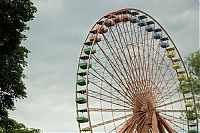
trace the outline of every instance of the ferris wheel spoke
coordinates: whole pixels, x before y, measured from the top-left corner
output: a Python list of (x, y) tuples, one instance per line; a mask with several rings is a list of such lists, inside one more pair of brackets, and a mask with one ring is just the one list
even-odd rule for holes
[[(95, 93), (95, 94), (98, 94), (100, 98), (100, 95), (102, 95), (108, 97), (108, 98), (112, 98), (112, 99), (118, 100), (123, 102), (131, 106), (131, 104), (119, 98), (119, 96), (116, 95), (114, 95), (114, 93), (109, 93), (110, 92), (104, 89), (102, 87), (97, 85), (97, 84), (93, 84), (99, 88), (103, 90), (108, 93), (107, 94), (111, 95), (111, 96), (109, 96), (104, 93), (105, 94), (99, 93), (100, 92), (92, 91), (92, 90), (89, 90), (90, 92), (93, 92), (91, 94), (94, 94)], [(92, 83), (92, 82), (91, 82)], [(94, 97), (94, 96), (93, 97)], [(112, 97), (111, 97), (112, 96)]]
[(96, 99), (101, 100), (108, 103), (116, 105), (122, 107), (130, 108), (130, 107), (123, 104), (121, 104), (118, 102), (114, 102), (111, 100), (109, 100), (97, 97), (90, 94), (87, 95), (90, 97)]
[(112, 123), (112, 122), (122, 120), (130, 117), (134, 114), (128, 114), (128, 115), (120, 117), (113, 119), (102, 122), (97, 124), (91, 125), (91, 128), (96, 128), (100, 126)]
[[(121, 88), (121, 90), (122, 92), (120, 92), (118, 91), (124, 97), (129, 101), (129, 99), (127, 97), (129, 97), (130, 98), (130, 96), (126, 95), (126, 92)], [(122, 87), (118, 84), (118, 81), (115, 80), (116, 78), (114, 78), (114, 76), (106, 68), (105, 69), (109, 74), (112, 75), (113, 78), (117, 84), (119, 85), (120, 87)], [(119, 82), (122, 83), (122, 85), (124, 85), (123, 82)], [(123, 94), (122, 93), (123, 92)], [(95, 58), (94, 58), (95, 59)], [(104, 67), (104, 66), (103, 66)], [(119, 77), (118, 77), (119, 78)], [(116, 91), (117, 91), (117, 90)]]
[[(121, 93), (124, 93), (120, 91), (120, 90), (113, 86), (113, 84), (106, 80), (103, 76), (101, 76), (100, 74), (98, 74), (101, 78), (98, 77), (98, 76), (95, 75), (95, 74), (89, 72), (89, 74), (93, 75), (93, 77), (95, 77), (98, 79), (102, 82), (108, 85), (109, 87), (112, 87), (115, 91), (116, 92), (119, 93), (121, 95), (124, 96), (124, 95), (122, 95)], [(102, 88), (103, 91), (107, 92), (107, 93), (111, 93), (110, 92), (104, 89), (103, 89), (103, 87), (99, 86), (100, 88)], [(95, 84), (95, 85), (98, 84), (96, 82), (92, 82), (93, 84)], [(122, 87), (119, 85), (119, 83), (116, 83), (119, 87)], [(102, 79), (101, 79), (102, 78)], [(98, 82), (98, 81), (97, 81)]]
[(133, 112), (133, 109), (132, 108), (126, 109), (117, 109), (113, 108), (113, 109), (99, 108), (89, 108), (89, 111), (96, 112), (102, 112), (100, 111), (105, 112)]
[[(120, 31), (122, 33), (124, 32), (125, 36), (124, 38), (123, 35), (122, 36), (123, 39), (125, 44), (126, 44), (126, 50), (128, 51), (128, 55), (130, 62), (131, 65), (129, 65), (130, 71), (130, 72), (134, 77), (135, 78), (136, 78), (133, 69), (134, 71), (133, 64), (136, 64), (134, 63), (133, 63), (133, 59), (132, 58), (128, 47), (129, 43), (128, 44), (127, 38), (128, 38), (126, 34), (128, 34), (131, 39), (128, 29), (126, 30), (124, 29), (126, 29), (124, 25), (126, 25), (127, 28), (127, 24), (126, 23), (124, 24), (123, 22), (123, 28), (119, 28), (121, 27), (118, 25), (118, 28)], [(138, 86), (134, 85), (136, 88), (140, 88)], [(132, 79), (132, 84), (134, 82)], [(127, 64), (129, 64), (128, 61)], [(124, 31), (121, 30), (123, 29)], [(131, 43), (133, 43), (132, 41)]]
[[(110, 99), (105, 101), (111, 103), (118, 103), (124, 107), (131, 106), (129, 107), (128, 107), (129, 109), (132, 105), (128, 102), (126, 101), (119, 98), (118, 99), (119, 95), (118, 97), (116, 95), (112, 94), (109, 95), (111, 96), (104, 94), (91, 90), (89, 90), (89, 96), (94, 97), (100, 100), (104, 98), (106, 99)], [(119, 103), (122, 102), (121, 104)]]
[(134, 128), (136, 125), (137, 123), (138, 125), (138, 121), (139, 123), (144, 116), (144, 114), (141, 115), (139, 112), (138, 114), (136, 114), (132, 117), (127, 120), (126, 124), (122, 127), (118, 133), (132, 132)]
[[(132, 76), (131, 75), (132, 73), (130, 69), (131, 69), (127, 60), (126, 55), (125, 57), (125, 52), (123, 48), (121, 40), (122, 40), (120, 36), (120, 33), (118, 33), (119, 39), (119, 41), (118, 41), (111, 28), (110, 29), (110, 33), (112, 37), (113, 41), (116, 40), (115, 42), (116, 46), (117, 44), (119, 48), (120, 47), (123, 57), (120, 56), (120, 54), (117, 50), (117, 52), (119, 59), (120, 60), (124, 59), (122, 58), (124, 57), (127, 67), (124, 66), (124, 63), (122, 62), (122, 65), (126, 75), (128, 78), (125, 79), (128, 80), (130, 79), (131, 80), (130, 83), (132, 81), (133, 82)], [(129, 72), (127, 72), (127, 68), (128, 68)]]
[[(134, 65), (135, 69), (133, 73), (137, 74), (136, 75), (135, 78), (141, 80), (139, 75), (140, 75), (139, 71), (137, 70), (140, 69), (139, 63), (137, 59), (135, 49), (137, 49), (133, 46), (134, 42), (133, 36), (134, 36), (136, 40), (135, 39), (135, 43), (136, 47), (140, 47), (138, 45), (138, 40), (137, 42), (138, 39), (136, 35), (135, 26), (132, 27), (132, 24), (130, 23), (131, 30), (132, 46), (131, 44), (133, 53), (134, 58), (133, 56), (134, 60), (132, 60), (132, 64)], [(141, 86), (139, 84), (136, 85)]]
[(192, 99), (192, 97), (188, 97), (190, 98), (184, 98), (175, 100), (168, 103), (167, 103), (160, 105), (156, 106), (156, 108), (158, 108), (166, 106), (179, 102), (186, 100)]
[[(101, 65), (101, 67), (103, 67), (104, 70), (114, 79), (115, 83), (119, 85), (119, 87), (123, 87), (121, 86), (122, 85), (126, 88), (129, 87), (125, 85), (123, 81), (125, 80), (122, 80), (118, 75), (118, 78), (112, 74), (111, 73), (106, 67), (107, 66), (103, 66), (104, 65), (100, 63), (98, 59), (94, 56), (94, 60), (97, 60), (95, 61)], [(95, 70), (93, 69), (95, 73), (96, 73), (101, 77), (102, 77), (100, 73), (99, 73)], [(121, 85), (120, 84), (118, 83), (121, 83)]]
[[(133, 39), (130, 38), (132, 38), (131, 35), (133, 33), (129, 33), (132, 31), (128, 32), (128, 34), (132, 44), (133, 44)], [(129, 52), (129, 56), (132, 62), (131, 63), (132, 65), (136, 63), (133, 63), (133, 61), (131, 57), (130, 52)], [(125, 23), (127, 31), (128, 31), (128, 28), (127, 23)], [(135, 78), (137, 77), (135, 76), (133, 70), (135, 69), (132, 70), (134, 77)], [(143, 53), (143, 59), (145, 55)], [(127, 49), (129, 51), (128, 46)], [(148, 78), (144, 79), (147, 80), (147, 79)], [(147, 73), (146, 76), (147, 78)], [(130, 22), (130, 24), (131, 24), (131, 23)], [(144, 51), (144, 50), (143, 49), (143, 51)], [(135, 67), (136, 67), (136, 66), (135, 65)], [(145, 69), (146, 71), (146, 68)], [(145, 81), (145, 83), (146, 83), (146, 82)]]
[[(166, 94), (162, 95), (160, 96), (162, 97), (158, 97), (158, 100), (162, 101), (159, 103), (158, 104), (162, 103), (168, 100), (177, 94), (177, 92), (176, 88), (172, 90), (170, 92), (170, 90), (163, 92)], [(176, 83), (173, 83), (170, 87), (172, 88), (175, 84), (176, 86)], [(164, 86), (163, 88), (165, 88)]]
[[(138, 59), (140, 58), (140, 56), (135, 54), (140, 52), (138, 52), (139, 50), (139, 37), (137, 31), (136, 33), (136, 29), (134, 25), (133, 26), (132, 28), (132, 24), (130, 24), (131, 28), (131, 34), (132, 40), (134, 40), (133, 37), (134, 35), (135, 39), (135, 46), (136, 46), (135, 48), (132, 44), (132, 48), (134, 59), (133, 64), (136, 64), (133, 66), (136, 66), (134, 67), (139, 69), (136, 69), (136, 70), (135, 73), (137, 76), (136, 78), (139, 80), (142, 80), (140, 68), (141, 68), (141, 64)], [(141, 84), (136, 85), (140, 87), (140, 90), (142, 90), (142, 88)], [(133, 41), (132, 42), (134, 45)]]
[[(160, 74), (159, 79), (160, 79), (158, 83), (157, 81), (157, 84), (154, 84), (154, 87), (156, 87), (161, 88), (161, 86), (163, 83), (164, 82), (165, 82), (165, 86), (167, 86), (167, 84), (169, 84), (171, 80), (174, 80), (175, 81), (174, 85), (176, 82), (175, 78), (174, 78), (176, 74), (173, 75), (171, 72), (171, 75), (170, 75), (168, 80), (165, 79), (166, 74), (170, 67), (170, 65), (167, 65), (167, 67), (164, 73), (162, 74), (160, 70)], [(159, 83), (161, 85), (158, 87)], [(168, 91), (172, 88), (168, 88), (170, 89), (166, 91)], [(161, 79), (160, 77), (161, 75), (162, 77)], [(159, 90), (158, 90), (159, 92), (161, 91)], [(162, 88), (162, 89), (163, 89), (164, 88)], [(155, 93), (156, 93), (156, 92), (155, 91)]]
[[(109, 46), (109, 42), (108, 44), (108, 48), (109, 47), (110, 47), (110, 50), (112, 49), (114, 51), (115, 55), (116, 56), (118, 56), (117, 57), (120, 61), (124, 70), (126, 71), (125, 67), (124, 68), (124, 63), (123, 63), (119, 53), (117, 50), (118, 55), (116, 54), (112, 47), (110, 46)], [(122, 77), (123, 75), (124, 80), (127, 80), (128, 80), (129, 83), (128, 82), (128, 86), (131, 86), (130, 79), (129, 81), (128, 79), (130, 78), (125, 78), (124, 74), (121, 72)], [(127, 73), (128, 72), (125, 72), (126, 76), (129, 77)], [(115, 59), (116, 63), (117, 64), (118, 64), (117, 61)], [(107, 40), (106, 37), (105, 40)], [(113, 56), (114, 58), (114, 55)], [(118, 65), (118, 66), (119, 66), (120, 65)]]
[[(163, 117), (166, 120), (172, 124), (178, 127), (179, 129), (181, 129), (182, 131), (187, 132), (187, 130), (184, 129), (183, 127), (181, 127), (178, 124), (184, 124), (180, 122), (177, 122), (171, 119), (168, 119), (168, 118)], [(178, 133), (178, 132), (174, 130), (176, 132)], [(187, 124), (185, 124), (186, 126)], [(175, 123), (176, 122), (176, 123)], [(178, 123), (178, 124), (177, 123)]]
[(113, 133), (111, 132), (115, 131), (117, 132), (117, 128), (118, 128), (123, 125), (126, 121), (122, 122), (124, 123), (121, 123), (114, 128), (109, 131), (108, 133)]
[[(117, 55), (115, 51), (110, 44), (104, 35), (102, 34), (109, 49), (112, 54), (111, 54), (113, 57), (116, 64), (115, 66), (114, 61), (113, 63), (111, 59), (111, 61), (114, 66), (111, 65), (112, 69), (113, 68), (114, 71), (115, 69), (113, 67), (115, 67), (121, 75), (121, 77), (122, 75), (124, 79), (127, 80), (124, 76), (123, 71), (122, 73), (121, 68), (118, 67), (120, 66), (117, 62), (116, 59), (118, 59), (120, 60), (121, 63), (121, 65), (124, 69), (126, 72), (126, 70), (123, 64), (124, 64), (122, 60), (121, 61), (120, 58), (121, 60), (120, 56), (118, 56)], [(103, 55), (106, 55), (104, 51), (101, 51), (105, 54)], [(130, 86), (132, 84), (129, 83), (128, 85)], [(118, 55), (121, 55), (119, 53), (118, 53)], [(106, 56), (107, 58), (109, 57), (107, 56)], [(110, 60), (109, 58), (108, 62)], [(118, 52), (118, 50), (116, 51)], [(115, 57), (114, 55), (115, 53)]]
[[(164, 83), (162, 88), (161, 85), (163, 84), (160, 84), (160, 86), (155, 86), (161, 89), (159, 89), (160, 91), (158, 92), (159, 94), (157, 97), (158, 101), (161, 101), (161, 98), (163, 102), (167, 100), (165, 99), (168, 99), (174, 95), (173, 93), (171, 96), (171, 94), (173, 91), (176, 95), (177, 91), (176, 89), (173, 89), (173, 86), (176, 85), (177, 81), (174, 81), (172, 85), (168, 87), (169, 82), (170, 81), (172, 81), (173, 80), (175, 75), (171, 75), (170, 78), (171, 79), (165, 80), (165, 85)], [(160, 90), (164, 90), (164, 88), (166, 88), (167, 86), (168, 88), (169, 89), (165, 89), (165, 92), (166, 93), (162, 93), (164, 92)], [(172, 89), (174, 90), (171, 90)]]
[(174, 133), (174, 131), (166, 121), (164, 118), (165, 117), (160, 116), (162, 115), (157, 114), (160, 119), (159, 120), (159, 121), (163, 126), (169, 133)]
[(181, 118), (174, 116), (161, 112), (160, 114), (164, 115), (166, 117), (173, 118), (171, 119), (180, 120), (178, 121), (182, 122), (182, 124), (187, 125), (187, 120), (183, 118)]
[(161, 109), (157, 109), (157, 112), (174, 112), (175, 114), (175, 112), (179, 113), (182, 112), (186, 112), (186, 110), (167, 110)]
[[(146, 41), (146, 37), (147, 33), (146, 35), (146, 30), (145, 30), (141, 27), (139, 28), (140, 32), (141, 40), (141, 44), (143, 48), (140, 50), (144, 51), (142, 53), (143, 57), (142, 55), (143, 59), (141, 58), (141, 62), (142, 68), (140, 69), (147, 69), (146, 66), (146, 55), (145, 57), (146, 46), (144, 45), (148, 45), (144, 42)], [(142, 70), (144, 79), (145, 80), (147, 81), (148, 80), (147, 77), (147, 72), (143, 71)], [(144, 90), (146, 88), (147, 84), (145, 81), (144, 86)], [(142, 31), (142, 30), (144, 30), (144, 35)], [(142, 61), (143, 60), (143, 63)]]

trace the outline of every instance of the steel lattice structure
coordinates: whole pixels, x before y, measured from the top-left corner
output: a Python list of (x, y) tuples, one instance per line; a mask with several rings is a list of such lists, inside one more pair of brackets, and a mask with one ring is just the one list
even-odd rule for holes
[(153, 17), (142, 11), (137, 9), (122, 9), (108, 14), (99, 19), (89, 32), (83, 45), (78, 64), (76, 84), (76, 96), (77, 118), (80, 132), (98, 132), (137, 133), (189, 133), (198, 133), (198, 124), (197, 113), (195, 105), (195, 100), (191, 88), (179, 88), (180, 83), (186, 79), (188, 75), (180, 55), (174, 43), (169, 35), (166, 31)]

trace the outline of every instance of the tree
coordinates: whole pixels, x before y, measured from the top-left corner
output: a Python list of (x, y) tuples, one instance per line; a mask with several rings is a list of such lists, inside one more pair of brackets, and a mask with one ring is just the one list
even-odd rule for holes
[(25, 48), (26, 47), (20, 46), (21, 41), (26, 39), (26, 36), (21, 32), (23, 32), (29, 29), (29, 28), (26, 23), (34, 18), (33, 14), (36, 12), (36, 7), (34, 7), (32, 2), (29, 0), (1, 0), (0, 3), (0, 116), (7, 116), (7, 110), (14, 110), (14, 101), (18, 99), (22, 99), (26, 97), (26, 93), (25, 90), (26, 88), (22, 80), (25, 76), (23, 73), (23, 69), (27, 64), (26, 59), (29, 52), (30, 51)]
[(197, 110), (198, 115), (196, 116), (193, 115), (194, 111), (192, 110), (186, 112), (186, 115), (188, 119), (191, 118), (189, 119), (193, 119), (197, 117), (198, 117), (198, 119), (200, 118), (199, 114), (200, 110), (200, 50), (197, 50), (197, 51), (189, 55), (186, 60), (186, 65), (188, 70), (189, 76), (185, 81), (180, 84), (180, 88), (187, 88), (193, 93), (196, 100), (196, 102), (194, 108), (198, 109)]
[(194, 94), (198, 97), (200, 94), (200, 50), (197, 50), (197, 51), (189, 55), (186, 60), (186, 65), (189, 73), (189, 77), (181, 84), (181, 86), (191, 88)]
[(30, 51), (24, 47), (20, 45), (22, 41), (26, 39), (26, 36), (22, 33), (29, 29), (26, 23), (34, 18), (34, 13), (36, 12), (36, 8), (30, 0), (0, 0), (0, 133), (38, 133), (41, 131), (37, 129), (29, 129), (22, 124), (8, 117), (8, 110), (14, 110), (15, 108), (14, 103), (16, 100), (26, 98), (26, 89), (25, 85), (22, 80), (25, 76), (23, 73), (23, 69), (27, 64), (26, 59)]
[(16, 121), (12, 119), (5, 117), (3, 117), (0, 121), (0, 132), (3, 133), (40, 133), (40, 130), (38, 129), (34, 129), (32, 128), (28, 129), (27, 126), (26, 128), (24, 124), (20, 123), (19, 123)]

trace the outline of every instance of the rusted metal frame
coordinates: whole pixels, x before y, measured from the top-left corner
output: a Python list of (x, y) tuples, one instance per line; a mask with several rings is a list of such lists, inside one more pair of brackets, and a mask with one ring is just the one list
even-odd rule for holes
[(132, 108), (126, 109), (117, 109), (111, 108), (113, 109), (99, 108), (89, 108), (89, 111), (96, 112), (101, 112), (99, 111), (108, 112), (132, 112), (133, 109)]
[[(185, 123), (187, 123), (187, 120), (185, 120), (184, 118), (182, 119), (180, 117), (176, 117), (176, 116), (171, 116), (172, 115), (166, 114), (166, 113), (160, 112), (160, 114), (164, 115), (171, 118), (176, 119), (176, 120), (179, 120), (181, 124), (187, 125), (187, 124), (185, 124)], [(164, 116), (163, 117), (164, 117)], [(184, 122), (185, 122), (185, 123)]]
[[(164, 74), (165, 75), (169, 68), (170, 68), (170, 64), (169, 64), (170, 62), (168, 61), (167, 67)], [(162, 75), (162, 79), (160, 80), (160, 86), (158, 88), (160, 88), (160, 86), (162, 85), (162, 82), (164, 81), (164, 76)], [(172, 78), (174, 78), (174, 76), (173, 73), (170, 70), (171, 74), (173, 76)], [(160, 69), (160, 74), (162, 69)], [(156, 87), (158, 86), (158, 83), (157, 83)], [(159, 80), (161, 75), (159, 76)], [(169, 90), (172, 88), (169, 88)], [(174, 79), (176, 81), (175, 79)], [(164, 56), (163, 56), (164, 57)], [(165, 80), (166, 81), (166, 80)], [(168, 80), (169, 81), (169, 80)], [(168, 82), (169, 83), (169, 82)], [(167, 85), (167, 84), (166, 84)]]
[[(112, 96), (106, 95), (106, 94), (102, 94), (102, 96), (109, 98), (109, 99), (114, 99), (115, 101), (118, 101), (118, 104), (121, 101), (122, 103), (126, 103), (126, 106), (125, 107), (129, 108), (132, 107), (132, 105), (130, 105), (130, 103), (126, 101), (123, 100), (118, 98), (120, 98), (114, 95), (114, 94), (109, 94), (112, 95)], [(93, 90), (89, 90), (89, 92), (90, 94), (93, 94), (95, 97), (96, 95), (94, 95), (94, 94), (100, 95), (100, 93)], [(116, 97), (115, 99), (114, 97)], [(124, 107), (124, 105), (122, 105)], [(115, 96), (113, 97), (113, 96)], [(129, 107), (129, 106), (131, 106)], [(91, 92), (91, 93), (90, 92)]]
[[(110, 77), (114, 77), (104, 66), (99, 62), (100, 65), (105, 68), (105, 70), (112, 76)], [(119, 93), (124, 97), (124, 96), (120, 91)], [(114, 69), (113, 67), (113, 69), (117, 75), (118, 75)], [(99, 59), (92, 58), (95, 59), (97, 61)], [(124, 93), (125, 95), (125, 92), (123, 90), (122, 88), (122, 90)], [(126, 96), (125, 98), (129, 101)], [(115, 81), (117, 84), (116, 80)], [(124, 85), (123, 83), (121, 84)], [(114, 79), (116, 78), (112, 78)], [(109, 60), (109, 59), (108, 58), (108, 60)], [(124, 86), (124, 87), (125, 87), (126, 86)], [(129, 96), (128, 95), (128, 97), (129, 97)]]
[[(113, 57), (114, 57), (113, 53), (111, 51), (111, 49), (113, 49), (110, 44), (109, 43), (108, 41), (107, 45), (110, 49), (111, 46), (110, 52), (112, 53)], [(125, 80), (126, 80), (126, 79), (123, 74), (123, 71), (122, 73), (120, 69), (117, 71), (120, 71), (121, 74)], [(117, 61), (115, 59), (116, 64), (118, 64)], [(125, 93), (123, 89), (122, 89), (125, 94), (127, 94), (126, 91)], [(130, 100), (132, 96), (129, 96)], [(123, 66), (123, 62), (121, 62), (122, 64)], [(128, 88), (125, 89), (128, 90)], [(119, 76), (117, 73), (116, 74)], [(108, 46), (110, 45), (110, 47)], [(113, 50), (113, 51), (114, 51), (115, 50)], [(118, 65), (118, 66), (119, 66), (120, 65)], [(129, 82), (130, 82), (130, 81), (129, 80)], [(127, 83), (127, 85), (128, 85), (128, 84)]]
[(95, 124), (91, 126), (91, 128), (95, 128), (103, 125), (104, 123), (105, 125), (115, 121), (118, 121), (124, 119), (128, 117), (130, 117), (134, 114), (130, 114), (126, 116), (123, 116), (116, 118), (113, 120), (108, 120), (102, 123)]
[(165, 120), (161, 115), (157, 114), (159, 118), (161, 123), (169, 133), (174, 133), (174, 131)]
[[(111, 31), (112, 33), (115, 38), (118, 45), (121, 49), (122, 54), (125, 60), (127, 65), (125, 66), (127, 66), (126, 68), (123, 63), (123, 66), (123, 67), (127, 77), (128, 77), (129, 82), (130, 80), (131, 88), (133, 88), (134, 87), (132, 83), (133, 83), (133, 80), (131, 75), (132, 75), (131, 69), (128, 62), (126, 57), (125, 52), (122, 45), (122, 39), (121, 38), (122, 37), (124, 41), (124, 43), (126, 43), (123, 36), (123, 33), (120, 28), (119, 24), (118, 24), (114, 27), (116, 27), (117, 32), (119, 36), (118, 39), (119, 37), (119, 42), (115, 36), (114, 32), (113, 32), (111, 28)], [(132, 89), (129, 89), (129, 93), (132, 95), (132, 99), (133, 97), (134, 91), (133, 93)], [(117, 50), (119, 57), (120, 55), (120, 54)], [(128, 69), (129, 72), (127, 72), (127, 67)], [(120, 32), (121, 33), (121, 37), (120, 36)], [(117, 29), (119, 28), (119, 30)], [(118, 28), (117, 27), (118, 25)]]
[[(183, 123), (172, 120), (174, 121), (171, 121), (170, 119), (163, 117), (164, 119), (168, 121), (172, 124), (176, 126), (182, 130), (183, 131), (188, 132), (188, 131), (176, 124), (175, 123), (175, 122), (180, 124), (184, 124)], [(178, 133), (178, 132), (174, 130), (174, 131)], [(185, 125), (187, 125), (186, 123)]]
[(146, 114), (146, 118), (144, 119), (146, 119), (145, 123), (141, 126), (141, 130), (138, 130), (142, 133), (147, 133), (147, 132), (150, 128), (150, 126), (148, 126), (149, 122), (148, 124), (150, 117), (151, 119), (151, 125), (152, 123), (152, 117), (154, 113), (156, 113), (153, 107), (152, 106), (148, 109), (149, 111), (147, 116)]
[[(104, 77), (99, 74), (99, 76), (103, 78), (103, 80), (97, 76), (91, 73), (89, 73), (101, 81), (103, 81), (105, 83), (108, 84), (110, 87), (114, 88), (116, 92), (118, 92), (121, 96), (125, 96), (121, 94), (120, 90), (117, 89), (117, 88), (114, 87), (114, 86), (112, 86), (112, 84), (109, 83), (106, 79), (104, 79)], [(108, 94), (110, 94), (110, 92), (104, 89), (103, 89), (103, 87), (98, 87), (108, 93)], [(96, 83), (93, 82), (93, 81), (92, 82), (90, 81), (91, 83), (96, 84)], [(113, 93), (111, 94), (116, 97), (118, 96), (113, 95)], [(95, 71), (95, 70), (94, 70)], [(103, 81), (104, 80), (104, 81)]]

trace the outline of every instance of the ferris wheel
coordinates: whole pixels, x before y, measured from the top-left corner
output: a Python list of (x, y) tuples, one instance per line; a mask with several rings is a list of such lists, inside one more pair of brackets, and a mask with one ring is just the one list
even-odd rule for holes
[(109, 133), (113, 132), (120, 133), (198, 133), (198, 124), (197, 113), (195, 105), (195, 99), (191, 88), (184, 88), (179, 85), (186, 79), (188, 75), (180, 55), (174, 42), (164, 28), (151, 16), (141, 10), (128, 8), (112, 12), (99, 19), (89, 32), (82, 47), (78, 63), (76, 83), (76, 101), (77, 119), (80, 133), (85, 132), (104, 132)]

